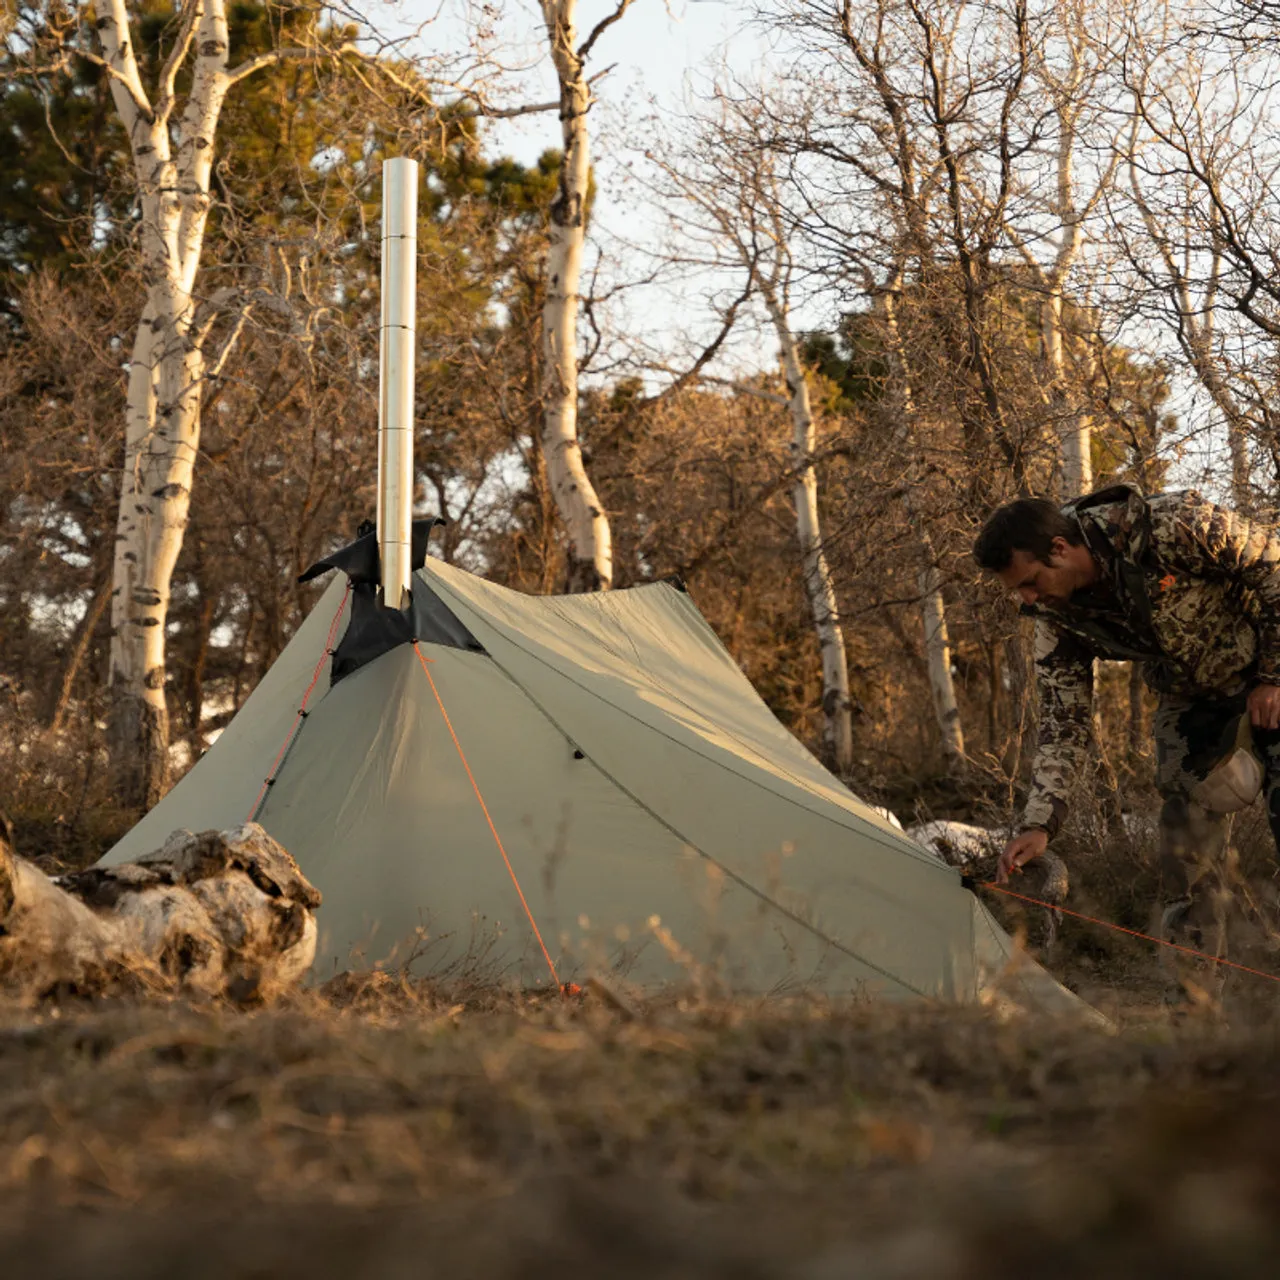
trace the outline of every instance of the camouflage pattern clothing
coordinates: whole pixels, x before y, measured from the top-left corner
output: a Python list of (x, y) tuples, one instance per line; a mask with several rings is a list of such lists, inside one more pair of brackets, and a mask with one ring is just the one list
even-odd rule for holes
[(1040, 740), (1022, 829), (1041, 828), (1053, 838), (1065, 820), (1069, 787), (1083, 762), (1090, 740), (1094, 658), (1141, 661), (1146, 684), (1170, 705), (1235, 698), (1260, 683), (1280, 684), (1280, 538), (1189, 490), (1144, 499), (1138, 491), (1122, 484), (1076, 500), (1063, 509), (1076, 522), (1101, 574), (1098, 583), (1057, 608), (1044, 604), (1024, 606), (1023, 612), (1035, 617), (1035, 666), (1040, 705)]
[[(1199, 698), (1171, 695), (1162, 698), (1155, 717), (1156, 781), (1163, 800), (1159, 828), (1162, 913), (1161, 934), (1185, 946), (1217, 956), (1225, 956), (1227, 912), (1239, 880), (1236, 854), (1228, 842), (1230, 815), (1209, 810), (1191, 798), (1197, 784), (1231, 748), (1243, 716), (1247, 716), (1246, 691), (1226, 698)], [(1264, 765), (1266, 806), (1280, 848), (1280, 731), (1251, 729), (1252, 748)], [(1220, 994), (1222, 972), (1164, 952), (1161, 957), (1177, 985), (1185, 987), (1190, 979), (1213, 999)]]
[[(1023, 609), (1036, 618), (1035, 659), (1040, 706), (1040, 739), (1023, 826), (1056, 834), (1066, 815), (1068, 790), (1090, 744), (1094, 658), (1139, 661), (1148, 686), (1160, 696), (1155, 725), (1158, 788), (1163, 799), (1160, 833), (1164, 935), (1198, 951), (1224, 956), (1227, 911), (1236, 878), (1234, 854), (1227, 842), (1229, 815), (1209, 810), (1192, 798), (1201, 782), (1236, 742), (1249, 690), (1261, 683), (1280, 684), (1280, 541), (1270, 532), (1190, 491), (1144, 498), (1133, 488), (1118, 486), (1078, 499), (1063, 510), (1076, 521), (1100, 572), (1099, 581), (1058, 608), (1037, 604)], [(1269, 817), (1280, 849), (1280, 732), (1252, 730), (1252, 749), (1263, 764)], [(1170, 976), (1180, 988), (1199, 987), (1212, 1001), (1220, 992), (1222, 969), (1169, 953)]]

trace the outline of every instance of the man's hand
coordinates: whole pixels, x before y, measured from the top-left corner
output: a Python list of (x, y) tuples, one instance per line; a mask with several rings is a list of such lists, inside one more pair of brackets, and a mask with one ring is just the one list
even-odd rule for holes
[[(999, 884), (1007, 883), (1011, 872), (1042, 856), (1047, 848), (1049, 837), (1045, 830), (1033, 829), (1021, 833), (1009, 842), (1000, 856), (996, 879)], [(1280, 688), (1275, 691), (1280, 695)]]
[(1247, 702), (1251, 723), (1255, 728), (1273, 730), (1280, 728), (1280, 686), (1269, 684), (1260, 684), (1250, 691)]

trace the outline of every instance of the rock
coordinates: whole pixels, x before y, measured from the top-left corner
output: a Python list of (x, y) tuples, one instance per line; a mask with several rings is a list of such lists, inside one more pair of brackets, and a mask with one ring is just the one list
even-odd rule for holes
[(904, 830), (901, 822), (893, 812), (888, 807), (871, 805), (872, 811), (889, 823), (891, 826), (900, 831)]
[(118, 954), (115, 930), (81, 903), (68, 896), (32, 864), (15, 854), (7, 843), (0, 840), (0, 979), (17, 973), (41, 986), (85, 976), (92, 970), (114, 960)]
[(998, 855), (1008, 838), (1002, 833), (960, 822), (937, 820), (910, 827), (905, 831), (909, 838), (948, 865), (963, 868), (982, 859)]
[[(994, 878), (998, 858), (1008, 839), (1005, 833), (958, 822), (938, 820), (911, 827), (906, 835), (948, 865), (957, 868), (981, 884)], [(1016, 893), (1035, 899), (1044, 906), (1044, 945), (1046, 952), (1051, 951), (1056, 942), (1062, 914), (1058, 909), (1066, 900), (1069, 892), (1068, 870), (1063, 860), (1050, 850), (1023, 869), (1009, 887)]]
[(98, 989), (129, 973), (133, 980), (238, 1000), (261, 999), (302, 979), (314, 959), (317, 931), (314, 914), (322, 896), (305, 878), (290, 855), (256, 823), (228, 831), (175, 832), (161, 849), (127, 865), (91, 868), (51, 880), (6, 848), (0, 850), (0, 975), (18, 979), (37, 992), (65, 986)]

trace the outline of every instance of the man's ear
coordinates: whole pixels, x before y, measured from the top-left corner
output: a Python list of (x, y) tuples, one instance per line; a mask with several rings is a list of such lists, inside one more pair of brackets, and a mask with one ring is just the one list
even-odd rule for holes
[(1061, 561), (1066, 554), (1070, 545), (1064, 537), (1060, 536), (1056, 536), (1051, 540), (1049, 549), (1051, 562), (1056, 561)]

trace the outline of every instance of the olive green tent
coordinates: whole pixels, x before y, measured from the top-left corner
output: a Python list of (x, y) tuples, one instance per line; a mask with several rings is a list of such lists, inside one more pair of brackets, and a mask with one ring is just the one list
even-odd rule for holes
[[(960, 878), (847, 790), (774, 718), (683, 590), (666, 582), (588, 596), (528, 597), (430, 559), (413, 576), (413, 606), (402, 616), (377, 608), (367, 583), (336, 581), (220, 738), (171, 793), (109, 853), (106, 862), (126, 861), (160, 845), (173, 829), (227, 828), (254, 817), (291, 852), (322, 893), (318, 971), (410, 959), (427, 971), (477, 965), (523, 982), (551, 981), (548, 958), (564, 982), (610, 967), (639, 982), (712, 980), (736, 991), (813, 990), (971, 1001), (1009, 960), (1012, 945)], [(1023, 961), (1015, 979), (1031, 1005), (1066, 1005), (1074, 999), (1034, 965)], [(378, 639), (377, 614), (401, 628)]]

